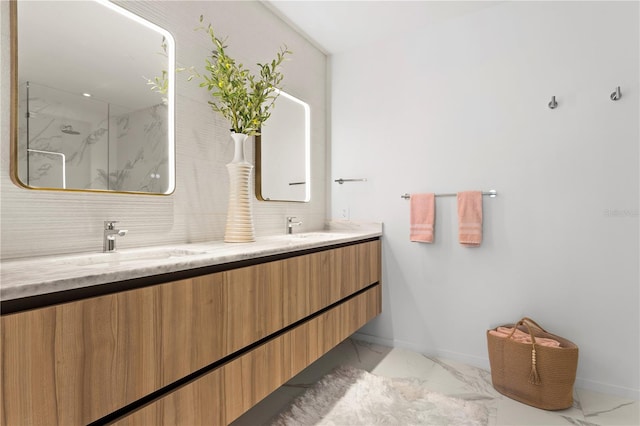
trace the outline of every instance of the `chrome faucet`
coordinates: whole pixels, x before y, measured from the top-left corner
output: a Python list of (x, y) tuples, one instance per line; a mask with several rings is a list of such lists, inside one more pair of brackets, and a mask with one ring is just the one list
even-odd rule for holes
[(293, 226), (298, 226), (302, 225), (302, 221), (300, 221), (294, 222), (295, 217), (287, 217), (286, 220), (287, 220), (287, 224), (286, 233), (288, 234), (292, 234), (293, 232)]
[(116, 236), (125, 236), (128, 231), (124, 230), (115, 229), (115, 224), (118, 221), (104, 221), (103, 247), (103, 252), (111, 252), (115, 251), (115, 246)]

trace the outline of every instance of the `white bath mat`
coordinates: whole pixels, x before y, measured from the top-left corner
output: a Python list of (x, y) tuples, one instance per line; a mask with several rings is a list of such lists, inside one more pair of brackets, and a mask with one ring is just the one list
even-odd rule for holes
[(333, 425), (337, 426), (376, 425), (483, 426), (488, 424), (488, 413), (485, 407), (475, 402), (449, 397), (445, 395), (427, 390), (422, 381), (415, 379), (393, 379), (379, 376), (351, 367), (341, 367), (327, 375), (293, 402), (290, 407), (273, 420), (272, 425), (300, 426), (305, 425)]

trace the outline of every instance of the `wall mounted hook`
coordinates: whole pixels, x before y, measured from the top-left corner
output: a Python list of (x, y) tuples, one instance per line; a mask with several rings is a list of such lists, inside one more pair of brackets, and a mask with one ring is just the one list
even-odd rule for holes
[(555, 96), (552, 96), (551, 100), (548, 104), (548, 107), (551, 109), (555, 109), (558, 105), (557, 101)]
[(611, 100), (616, 101), (620, 99), (621, 97), (621, 95), (620, 86), (617, 86), (615, 91), (611, 93), (610, 98)]

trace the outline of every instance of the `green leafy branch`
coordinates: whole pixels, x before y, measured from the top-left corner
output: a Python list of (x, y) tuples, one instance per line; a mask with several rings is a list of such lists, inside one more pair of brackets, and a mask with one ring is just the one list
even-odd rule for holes
[[(213, 99), (208, 102), (213, 110), (220, 113), (230, 122), (232, 131), (249, 135), (258, 135), (262, 125), (270, 116), (275, 101), (279, 94), (277, 90), (284, 77), (279, 68), (287, 55), (292, 53), (285, 47), (281, 49), (270, 63), (258, 64), (259, 76), (253, 74), (241, 64), (237, 64), (235, 60), (226, 53), (224, 42), (217, 37), (211, 24), (206, 27), (199, 27), (195, 30), (203, 30), (207, 32), (215, 48), (210, 57), (205, 60), (205, 69), (207, 73), (202, 75), (193, 71), (190, 79), (197, 75), (202, 81), (199, 87), (205, 87), (211, 94)], [(200, 24), (204, 18), (200, 15)]]
[[(167, 95), (169, 87), (169, 83), (168, 74), (167, 70), (162, 69), (160, 76), (152, 79), (146, 77), (142, 77), (145, 79), (151, 90), (159, 93), (162, 95)], [(161, 46), (162, 51), (157, 53), (168, 59), (167, 48), (167, 43), (165, 38), (163, 35), (162, 39)], [(162, 97), (163, 101), (165, 104), (167, 101), (166, 97)], [(176, 71), (180, 70), (178, 68)]]
[[(201, 82), (199, 87), (206, 87), (214, 99), (207, 101), (213, 110), (220, 113), (230, 122), (232, 131), (249, 135), (258, 135), (263, 124), (270, 117), (283, 77), (280, 67), (286, 56), (293, 53), (285, 47), (280, 49), (275, 58), (271, 62), (263, 64), (258, 63), (259, 77), (253, 74), (241, 64), (236, 64), (235, 60), (226, 53), (226, 46), (216, 35), (211, 24), (205, 27), (201, 25), (195, 29), (206, 31), (215, 47), (209, 58), (205, 58), (205, 69), (207, 73), (200, 74), (194, 67), (177, 67), (176, 72), (189, 71), (188, 82), (197, 77)], [(166, 95), (169, 87), (167, 70), (162, 70), (161, 75), (152, 79), (145, 78), (151, 90)], [(160, 54), (167, 56), (167, 43), (163, 36)], [(201, 14), (200, 23), (205, 19)]]

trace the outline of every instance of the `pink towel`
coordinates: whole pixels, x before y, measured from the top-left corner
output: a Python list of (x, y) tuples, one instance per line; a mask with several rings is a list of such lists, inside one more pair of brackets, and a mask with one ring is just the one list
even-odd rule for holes
[(480, 245), (482, 241), (482, 191), (468, 191), (466, 192), (461, 192), (457, 194), (459, 229), (459, 243), (465, 246), (472, 247), (476, 247)]
[[(531, 344), (532, 342), (530, 335), (520, 330), (516, 329), (512, 336), (511, 333), (514, 328), (505, 327), (498, 327), (494, 330), (489, 330), (489, 333), (493, 335), (498, 337), (509, 338), (509, 337), (518, 342), (522, 343)], [(543, 346), (554, 347), (561, 347), (561, 343), (556, 340), (551, 338), (537, 337), (535, 337), (536, 344)]]
[(427, 193), (423, 194), (412, 194), (410, 198), (410, 241), (415, 242), (419, 242), (432, 243), (434, 236), (435, 202), (434, 193)]

